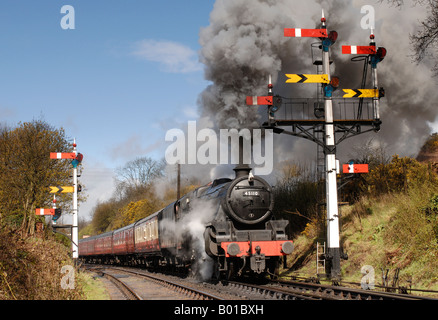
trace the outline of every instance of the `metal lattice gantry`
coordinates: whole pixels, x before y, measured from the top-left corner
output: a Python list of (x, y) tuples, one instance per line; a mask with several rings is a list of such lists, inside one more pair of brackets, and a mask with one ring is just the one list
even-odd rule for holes
[[(384, 94), (383, 88), (378, 89), (377, 72), (377, 65), (386, 56), (386, 48), (377, 48), (374, 39), (374, 35), (371, 30), (370, 42), (369, 46), (342, 46), (342, 54), (366, 54), (351, 60), (364, 61), (364, 69), (360, 88), (343, 89), (345, 95), (341, 98), (332, 98), (333, 92), (339, 87), (339, 78), (331, 76), (330, 67), (330, 51), (337, 39), (338, 35), (336, 31), (327, 31), (326, 20), (322, 12), (321, 29), (284, 28), (284, 37), (310, 37), (319, 39), (318, 44), (312, 44), (312, 49), (317, 48), (321, 53), (321, 60), (316, 60), (312, 63), (317, 67), (317, 74), (286, 74), (286, 83), (302, 84), (311, 83), (317, 83), (319, 91), (316, 98), (291, 98), (274, 95), (270, 75), (268, 83), (268, 95), (260, 97), (247, 97), (247, 106), (267, 105), (268, 120), (262, 124), (263, 128), (272, 129), (274, 133), (283, 133), (314, 141), (322, 151), (323, 158), (323, 179), (325, 179), (325, 201), (327, 212), (327, 249), (324, 255), (326, 260), (327, 274), (334, 280), (340, 279), (340, 260), (344, 256), (340, 247), (339, 217), (338, 208), (336, 146), (347, 138), (371, 131), (379, 131), (381, 125), (379, 105), (379, 100)], [(372, 88), (365, 88), (368, 69), (371, 65)]]

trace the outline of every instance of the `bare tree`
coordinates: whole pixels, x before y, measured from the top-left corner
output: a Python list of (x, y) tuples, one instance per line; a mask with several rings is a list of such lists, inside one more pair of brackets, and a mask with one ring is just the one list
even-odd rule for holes
[(391, 156), (387, 152), (388, 147), (382, 140), (378, 139), (371, 138), (366, 142), (362, 144), (353, 146), (353, 152), (348, 155), (357, 163), (365, 163), (369, 165), (370, 170), (371, 170), (382, 164), (388, 164), (391, 160)]
[(116, 181), (117, 189), (116, 191), (119, 197), (122, 198), (134, 193), (140, 193), (145, 190), (148, 189), (152, 181), (156, 178), (163, 176), (164, 161), (157, 161), (147, 157), (139, 157), (134, 160), (129, 161), (122, 167), (116, 168)]
[[(438, 76), (438, 0), (414, 0), (415, 4), (426, 6), (428, 14), (425, 20), (420, 22), (420, 30), (409, 37), (414, 47), (414, 61), (418, 63), (422, 61), (426, 57), (430, 57), (436, 61), (433, 69), (435, 76)], [(386, 0), (397, 7), (400, 7), (404, 5), (404, 0)]]

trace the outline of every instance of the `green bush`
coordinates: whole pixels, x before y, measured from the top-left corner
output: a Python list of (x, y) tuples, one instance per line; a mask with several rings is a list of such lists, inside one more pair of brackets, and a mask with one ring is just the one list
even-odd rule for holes
[(394, 155), (390, 163), (386, 164), (381, 164), (364, 176), (364, 181), (362, 188), (365, 193), (372, 196), (379, 196), (386, 193), (406, 192), (410, 189), (419, 187), (426, 188), (429, 186), (438, 186), (438, 178), (436, 173), (432, 170), (428, 164), (421, 163), (412, 158), (406, 157), (401, 158), (397, 155)]

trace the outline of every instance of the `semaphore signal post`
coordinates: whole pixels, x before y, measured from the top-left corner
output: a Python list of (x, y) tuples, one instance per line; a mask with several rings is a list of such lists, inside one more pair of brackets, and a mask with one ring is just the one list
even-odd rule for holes
[[(309, 83), (316, 83), (321, 87), (317, 98), (303, 99), (274, 96), (272, 91), (273, 87), (269, 76), (268, 97), (247, 97), (246, 102), (248, 106), (261, 105), (268, 105), (268, 121), (263, 123), (262, 127), (271, 129), (278, 134), (283, 133), (308, 139), (316, 143), (322, 151), (323, 156), (317, 158), (322, 164), (317, 163), (317, 169), (321, 180), (325, 180), (325, 202), (326, 212), (327, 246), (324, 256), (327, 276), (334, 280), (340, 279), (341, 274), (340, 261), (347, 258), (340, 245), (340, 231), (338, 201), (337, 174), (340, 170), (336, 156), (336, 146), (342, 141), (352, 136), (371, 131), (379, 131), (381, 124), (379, 106), (379, 99), (384, 96), (383, 88), (378, 89), (377, 76), (377, 65), (386, 55), (386, 49), (376, 47), (373, 32), (370, 37), (371, 43), (367, 46), (342, 46), (342, 54), (364, 54), (365, 65), (361, 88), (353, 89), (344, 89), (344, 99), (333, 98), (333, 93), (339, 85), (339, 78), (331, 76), (330, 65), (330, 51), (337, 39), (338, 35), (336, 31), (327, 31), (326, 20), (322, 12), (321, 29), (284, 28), (284, 37), (310, 37), (319, 39), (320, 43), (312, 44), (312, 49), (317, 48), (322, 49), (322, 59), (312, 62), (317, 68), (318, 74), (286, 74), (286, 83), (304, 84)], [(364, 173), (368, 171), (368, 165), (351, 163), (343, 166), (343, 173)], [(372, 81), (373, 87), (365, 89), (366, 71), (371, 64)], [(371, 98), (373, 103), (364, 103), (364, 99)]]
[[(76, 140), (74, 138), (73, 148), (73, 152), (65, 153), (54, 152), (50, 153), (50, 159), (65, 159), (72, 160), (71, 162), (73, 169), (73, 186), (50, 186), (50, 193), (54, 193), (53, 209), (36, 209), (36, 215), (52, 215), (52, 225), (54, 228), (57, 220), (61, 214), (61, 208), (56, 208), (56, 193), (73, 193), (73, 214), (72, 225), (67, 226), (71, 229), (72, 255), (73, 259), (79, 258), (78, 251), (78, 193), (81, 188), (78, 184), (77, 166), (83, 161), (83, 155), (77, 152)], [(67, 227), (65, 226), (56, 226), (57, 227)]]

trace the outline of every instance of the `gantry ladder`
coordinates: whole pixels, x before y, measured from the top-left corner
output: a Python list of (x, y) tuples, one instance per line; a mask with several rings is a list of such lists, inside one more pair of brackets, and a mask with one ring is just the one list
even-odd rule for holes
[(322, 243), (317, 242), (317, 246), (316, 263), (316, 274), (317, 276), (322, 275), (326, 275), (325, 260), (326, 244), (325, 242), (321, 244)]

